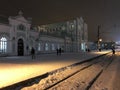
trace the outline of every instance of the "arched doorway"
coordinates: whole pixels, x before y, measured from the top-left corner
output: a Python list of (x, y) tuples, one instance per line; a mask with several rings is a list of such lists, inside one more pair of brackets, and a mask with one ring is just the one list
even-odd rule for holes
[(24, 44), (22, 39), (19, 39), (18, 42), (18, 56), (23, 56), (24, 54)]

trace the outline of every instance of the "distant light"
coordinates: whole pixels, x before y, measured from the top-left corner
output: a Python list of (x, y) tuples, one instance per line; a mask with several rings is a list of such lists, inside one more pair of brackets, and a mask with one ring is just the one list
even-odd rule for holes
[(99, 39), (100, 43), (102, 40), (103, 39)]

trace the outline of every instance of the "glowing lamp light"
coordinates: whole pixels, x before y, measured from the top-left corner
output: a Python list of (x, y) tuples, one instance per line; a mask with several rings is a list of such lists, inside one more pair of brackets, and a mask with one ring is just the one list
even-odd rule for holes
[(102, 40), (103, 39), (99, 39), (100, 43)]

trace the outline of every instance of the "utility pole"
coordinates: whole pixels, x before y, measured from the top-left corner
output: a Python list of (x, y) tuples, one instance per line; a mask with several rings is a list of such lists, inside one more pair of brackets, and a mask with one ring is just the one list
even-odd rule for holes
[(99, 42), (100, 34), (100, 25), (98, 25), (98, 30), (97, 35), (98, 33), (97, 38)]
[(99, 43), (100, 35), (100, 25), (98, 25), (98, 29), (97, 36), (98, 42), (97, 40), (98, 46), (97, 48), (100, 49), (100, 41)]

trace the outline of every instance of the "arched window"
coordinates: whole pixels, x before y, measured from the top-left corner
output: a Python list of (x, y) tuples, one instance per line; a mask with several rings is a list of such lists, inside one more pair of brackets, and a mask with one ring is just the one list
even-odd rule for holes
[(48, 51), (49, 47), (47, 42), (45, 45), (45, 51)]
[(41, 49), (41, 45), (39, 41), (38, 46), (38, 51), (42, 50)]
[(55, 46), (56, 45), (52, 44), (52, 50), (55, 50)]
[(58, 43), (57, 48), (60, 48), (60, 45)]
[(20, 24), (21, 25), (18, 25), (17, 29), (20, 30), (24, 31), (25, 29), (26, 31), (26, 27), (24, 25)]
[(0, 38), (0, 52), (6, 52), (7, 50), (7, 39), (5, 37), (1, 37), (3, 38)]

